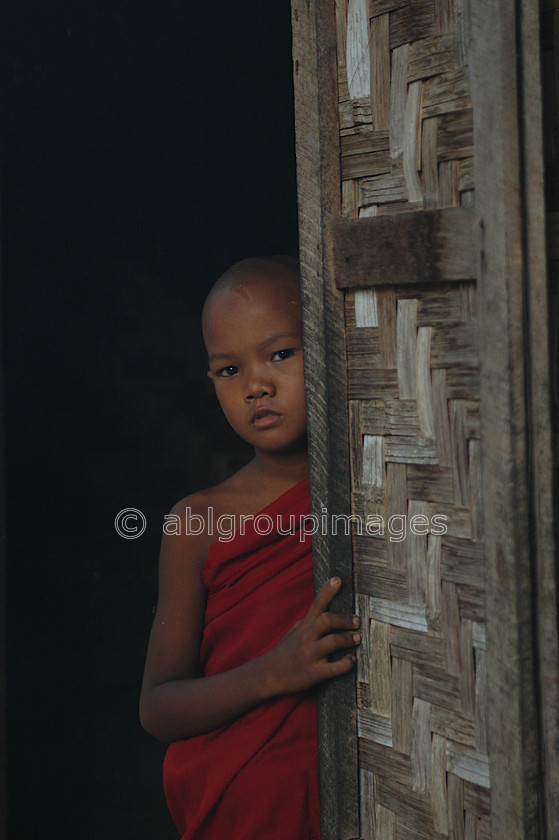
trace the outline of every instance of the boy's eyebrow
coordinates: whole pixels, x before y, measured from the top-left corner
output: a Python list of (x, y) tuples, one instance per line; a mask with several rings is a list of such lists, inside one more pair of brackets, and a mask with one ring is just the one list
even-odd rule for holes
[[(298, 333), (293, 332), (289, 333), (277, 333), (267, 338), (256, 346), (259, 350), (265, 349), (279, 340), (285, 338), (298, 338)], [(211, 362), (217, 359), (225, 358), (229, 358), (235, 355), (231, 352), (217, 352), (208, 356), (208, 361)]]
[(290, 332), (288, 333), (278, 333), (273, 335), (266, 339), (258, 345), (259, 349), (265, 349), (272, 344), (281, 339), (286, 338), (294, 338), (298, 337), (298, 333)]

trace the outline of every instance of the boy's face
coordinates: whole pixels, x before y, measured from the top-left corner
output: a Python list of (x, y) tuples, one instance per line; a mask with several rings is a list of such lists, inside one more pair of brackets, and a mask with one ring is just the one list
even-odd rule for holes
[(219, 402), (230, 424), (244, 440), (263, 452), (287, 452), (306, 448), (306, 422), (300, 306), (296, 287), (290, 282), (275, 282), (263, 277), (236, 288), (225, 289), (216, 293), (209, 304), (204, 323), (204, 332), (210, 367), (208, 374), (214, 384)]

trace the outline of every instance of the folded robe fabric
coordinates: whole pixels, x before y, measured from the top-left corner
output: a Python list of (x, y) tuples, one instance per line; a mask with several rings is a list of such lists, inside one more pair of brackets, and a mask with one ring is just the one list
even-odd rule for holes
[[(169, 810), (184, 840), (319, 840), (319, 814), (317, 717), (315, 689), (304, 693), (279, 697), (261, 704), (226, 727), (170, 744), (164, 761), (164, 784)], [(202, 575), (207, 589), (205, 625), (201, 648), (201, 665), (206, 676), (229, 670), (255, 658), (274, 647), (297, 620), (305, 615), (313, 599), (311, 536), (301, 525), (309, 512), (309, 486), (306, 478), (259, 513), (228, 541), (214, 542), (210, 547)]]

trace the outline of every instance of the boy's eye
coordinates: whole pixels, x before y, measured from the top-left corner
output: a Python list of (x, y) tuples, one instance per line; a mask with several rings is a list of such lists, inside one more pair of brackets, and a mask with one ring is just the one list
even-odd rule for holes
[(222, 377), (228, 377), (232, 376), (238, 372), (238, 367), (231, 365), (221, 369), (216, 372), (216, 375)]
[(283, 349), (274, 353), (272, 357), (272, 361), (279, 360), (284, 360), (288, 358), (293, 355), (294, 351), (293, 349)]

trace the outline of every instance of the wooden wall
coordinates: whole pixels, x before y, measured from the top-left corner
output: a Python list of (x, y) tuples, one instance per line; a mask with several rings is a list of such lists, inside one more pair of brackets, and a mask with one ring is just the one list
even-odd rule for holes
[(358, 657), (356, 681), (345, 679), (324, 690), (321, 707), (323, 840), (377, 840), (519, 838), (557, 835), (557, 753), (548, 745), (557, 733), (557, 617), (551, 505), (548, 342), (537, 2), (450, 0), (292, 0), (301, 253), (305, 310), (312, 489), (315, 512), (351, 513), (368, 527), (353, 526), (351, 537), (323, 533), (315, 538), (317, 583), (334, 571), (345, 579), (340, 610), (356, 605), (365, 635)]

